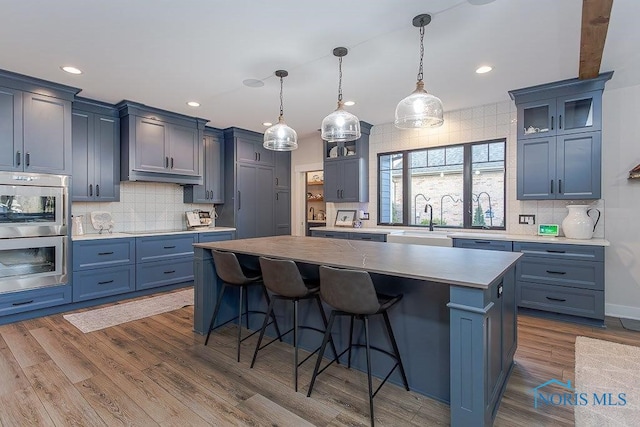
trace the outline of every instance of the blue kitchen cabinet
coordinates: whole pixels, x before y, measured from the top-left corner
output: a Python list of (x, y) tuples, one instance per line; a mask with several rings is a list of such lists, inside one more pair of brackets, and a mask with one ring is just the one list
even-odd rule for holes
[(218, 214), (217, 225), (236, 228), (237, 239), (271, 236), (278, 234), (290, 234), (290, 167), (290, 153), (270, 151), (263, 147), (263, 135), (258, 133), (236, 128), (229, 128), (224, 131), (224, 206), (217, 210)]
[(386, 233), (371, 233), (357, 232), (316, 230), (312, 229), (311, 232), (311, 236), (313, 237), (334, 238), (339, 239), (358, 240), (365, 241), (386, 242)]
[(204, 127), (207, 120), (177, 114), (129, 101), (123, 101), (117, 105), (121, 121), (121, 181), (151, 181), (203, 185), (203, 146), (202, 139)]
[(223, 134), (221, 130), (206, 127), (204, 131), (203, 140), (204, 150), (203, 185), (189, 185), (184, 187), (183, 200), (186, 203), (207, 203), (220, 204), (224, 203), (224, 167), (222, 161), (224, 154), (224, 147)]
[(519, 140), (517, 155), (517, 194), (519, 200), (560, 199), (598, 199), (601, 195), (601, 132), (589, 132), (578, 134), (570, 134), (561, 136)]
[(365, 122), (361, 122), (361, 136), (358, 140), (341, 143), (330, 143), (324, 140), (324, 199), (328, 202), (368, 202), (369, 192), (368, 179), (369, 137), (371, 125)]
[(135, 290), (135, 238), (126, 238), (108, 239), (99, 239), (73, 242), (73, 301), (76, 302), (132, 292)]
[(469, 239), (453, 238), (453, 246), (462, 248), (479, 249), (489, 250), (506, 251), (511, 252), (513, 247), (512, 241), (494, 240), (477, 238), (475, 239)]
[(227, 232), (206, 232), (198, 233), (198, 243), (204, 243), (221, 241), (232, 240), (235, 238), (235, 234), (232, 230)]
[[(51, 286), (21, 291), (0, 294), (0, 324), (3, 321), (2, 316), (9, 316), (45, 308), (61, 306), (72, 302), (72, 288), (70, 284)], [(30, 317), (26, 315), (23, 317), (12, 317), (14, 321)]]
[(601, 195), (601, 163), (602, 95), (605, 84), (612, 76), (613, 72), (608, 72), (589, 80), (570, 79), (558, 82), (510, 91), (511, 98), (515, 100), (517, 111), (517, 200), (576, 199), (599, 199)]
[(0, 70), (0, 170), (70, 175), (72, 170), (71, 137), (71, 103), (79, 89)]
[(120, 195), (120, 121), (117, 110), (112, 106), (96, 101), (78, 98), (73, 104), (72, 129), (73, 179), (71, 183), (71, 193), (72, 201), (100, 201), (104, 202), (119, 201)]
[(197, 242), (199, 236), (195, 233), (178, 234), (138, 237), (136, 241), (136, 290), (146, 289), (189, 281), (193, 280), (193, 244)]

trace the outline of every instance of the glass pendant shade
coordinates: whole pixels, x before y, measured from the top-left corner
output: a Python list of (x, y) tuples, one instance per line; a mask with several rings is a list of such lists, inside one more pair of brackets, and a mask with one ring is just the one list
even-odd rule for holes
[(280, 78), (280, 112), (278, 122), (274, 125), (269, 127), (264, 133), (263, 146), (267, 149), (275, 151), (291, 151), (298, 148), (296, 131), (284, 123), (283, 112), (283, 78), (288, 76), (288, 72), (285, 70), (276, 70), (275, 75)]
[(398, 103), (395, 113), (395, 127), (402, 129), (412, 129), (433, 127), (437, 127), (442, 125), (444, 121), (443, 116), (443, 105), (439, 98), (428, 93), (424, 89), (424, 85), (423, 81), (418, 81), (416, 90)]
[(343, 109), (343, 103), (340, 101), (336, 110), (323, 119), (321, 127), (321, 135), (322, 139), (328, 142), (345, 142), (359, 139), (361, 135), (360, 123), (358, 118), (354, 115)]
[(286, 124), (282, 116), (280, 116), (277, 124), (270, 127), (264, 132), (264, 141), (263, 146), (269, 150), (280, 151), (290, 151), (298, 148), (297, 137), (297, 132)]

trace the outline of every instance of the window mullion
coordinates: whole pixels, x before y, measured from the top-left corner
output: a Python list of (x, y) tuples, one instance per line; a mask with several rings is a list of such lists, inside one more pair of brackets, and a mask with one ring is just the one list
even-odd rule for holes
[(472, 155), (471, 144), (465, 144), (463, 151), (463, 228), (471, 228), (472, 224), (472, 211), (473, 213), (472, 204)]
[(402, 151), (403, 161), (403, 181), (403, 212), (402, 225), (409, 225), (410, 221), (409, 219), (411, 204), (411, 199), (409, 191), (410, 186), (409, 165), (409, 151)]

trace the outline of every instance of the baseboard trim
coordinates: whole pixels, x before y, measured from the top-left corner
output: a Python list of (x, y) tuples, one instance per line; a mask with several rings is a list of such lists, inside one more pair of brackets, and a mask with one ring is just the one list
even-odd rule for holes
[(615, 304), (605, 303), (605, 314), (608, 316), (631, 319), (640, 320), (640, 307), (634, 307)]

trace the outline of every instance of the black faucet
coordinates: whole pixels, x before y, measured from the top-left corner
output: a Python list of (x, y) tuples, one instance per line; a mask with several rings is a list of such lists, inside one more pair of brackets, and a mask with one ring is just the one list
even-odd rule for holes
[(426, 214), (428, 210), (430, 214), (429, 217), (429, 231), (434, 231), (433, 224), (433, 209), (432, 205), (426, 203), (424, 211)]

